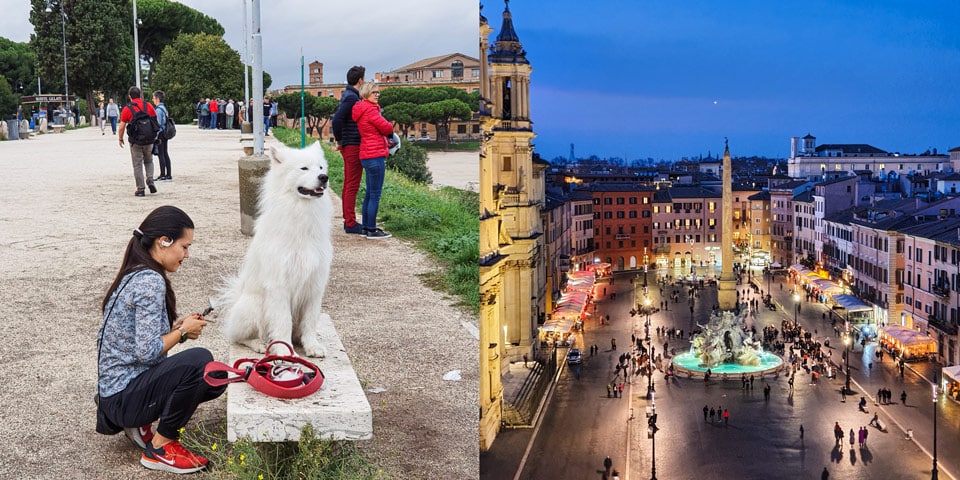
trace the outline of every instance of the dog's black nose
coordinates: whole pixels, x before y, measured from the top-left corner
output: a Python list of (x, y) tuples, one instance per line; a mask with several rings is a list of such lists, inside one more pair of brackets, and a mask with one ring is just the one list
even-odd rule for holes
[(318, 176), (318, 178), (322, 183), (326, 184), (328, 181), (328, 175), (324, 174), (322, 174)]

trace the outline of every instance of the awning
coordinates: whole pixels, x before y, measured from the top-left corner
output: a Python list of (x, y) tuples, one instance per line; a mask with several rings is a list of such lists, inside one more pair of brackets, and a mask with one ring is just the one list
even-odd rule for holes
[(960, 365), (956, 366), (942, 368), (942, 377), (949, 382), (960, 382)]
[(815, 284), (819, 288), (825, 293), (830, 295), (837, 294), (841, 294), (843, 290), (838, 285), (831, 281), (822, 278), (820, 279), (812, 280), (811, 283)]
[(778, 262), (774, 262), (770, 264), (770, 267), (775, 268), (779, 268), (783, 266)]
[(799, 275), (803, 276), (812, 272), (801, 264), (793, 264), (790, 268), (791, 270), (796, 271)]
[(881, 335), (881, 342), (888, 342), (892, 343), (894, 347), (904, 350), (907, 356), (922, 356), (931, 353), (935, 353), (938, 345), (934, 339), (922, 333), (900, 325), (889, 325), (880, 329)]
[(837, 295), (833, 295), (832, 298), (836, 303), (849, 312), (872, 311), (872, 307), (864, 303), (852, 295), (842, 294)]

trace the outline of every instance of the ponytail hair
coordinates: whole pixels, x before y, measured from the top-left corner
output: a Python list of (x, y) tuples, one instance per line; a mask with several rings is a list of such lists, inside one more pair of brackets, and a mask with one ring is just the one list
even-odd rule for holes
[(134, 231), (127, 245), (119, 272), (111, 285), (108, 289), (102, 303), (102, 312), (105, 312), (110, 298), (118, 287), (123, 277), (131, 273), (146, 269), (152, 270), (160, 274), (164, 280), (166, 289), (165, 300), (169, 324), (172, 326), (177, 317), (176, 308), (176, 297), (164, 268), (151, 256), (150, 252), (155, 242), (162, 237), (168, 237), (171, 241), (175, 241), (183, 236), (186, 229), (193, 229), (194, 225), (189, 216), (179, 208), (171, 206), (161, 206), (152, 211)]

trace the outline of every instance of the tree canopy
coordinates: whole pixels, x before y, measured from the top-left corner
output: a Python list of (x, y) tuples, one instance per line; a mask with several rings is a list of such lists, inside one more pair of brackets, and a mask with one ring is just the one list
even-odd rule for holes
[[(309, 92), (305, 92), (304, 97), (304, 106), (308, 129), (311, 133), (315, 130), (322, 131), (337, 109), (339, 102), (336, 98), (320, 96), (315, 96)], [(301, 112), (301, 104), (300, 93), (289, 93), (276, 96), (275, 98), (278, 104), (278, 109), (289, 119), (294, 120), (294, 127), (296, 128), (300, 120)]]
[(445, 140), (449, 142), (449, 123), (455, 119), (468, 120), (472, 113), (479, 110), (479, 93), (466, 91), (448, 86), (439, 87), (406, 87), (384, 88), (379, 99), (380, 105), (384, 107), (384, 117), (399, 126), (406, 136), (415, 122), (426, 122), (434, 125), (438, 136), (437, 140)]
[(180, 3), (164, 0), (139, 0), (137, 6), (137, 13), (142, 22), (139, 26), (138, 30), (139, 52), (142, 58), (149, 63), (149, 74), (145, 78), (152, 80), (156, 67), (156, 63), (160, 60), (163, 49), (172, 43), (181, 34), (193, 34), (204, 33), (221, 37), (224, 33), (224, 27), (216, 20), (194, 9)]
[(213, 97), (232, 99), (242, 99), (244, 91), (243, 86), (243, 67), (239, 54), (228, 45), (219, 35), (199, 34), (182, 34), (163, 50), (162, 59), (158, 64), (154, 80), (154, 87), (165, 91), (165, 102), (169, 111), (176, 121), (184, 122), (195, 117), (195, 105), (200, 98)]
[(64, 44), (64, 34), (61, 30), (61, 4), (64, 16), (63, 27), (65, 32), (66, 56), (70, 94), (78, 94), (86, 98), (88, 105), (94, 105), (93, 92), (98, 91), (124, 98), (121, 93), (134, 83), (134, 69), (132, 27), (132, 17), (128, 10), (129, 3), (110, 0), (51, 0), (50, 12), (46, 12), (47, 6), (46, 0), (31, 0), (30, 22), (35, 26), (30, 43), (36, 55), (40, 75), (44, 81), (44, 89), (48, 92), (63, 90)]
[(36, 56), (28, 43), (14, 42), (0, 36), (0, 74), (6, 78), (14, 94), (28, 95), (36, 93), (36, 77), (35, 72)]

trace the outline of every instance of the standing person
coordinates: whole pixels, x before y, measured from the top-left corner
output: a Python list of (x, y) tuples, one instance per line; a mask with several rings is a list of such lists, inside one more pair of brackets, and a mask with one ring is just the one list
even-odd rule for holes
[(612, 466), (612, 459), (608, 456), (607, 456), (604, 461), (603, 463), (606, 474), (609, 474), (611, 470)]
[(372, 83), (364, 82), (359, 91), (361, 100), (355, 104), (352, 110), (352, 116), (357, 125), (361, 140), (359, 158), (365, 174), (366, 181), (365, 196), (362, 203), (362, 225), (367, 239), (382, 239), (391, 237), (391, 234), (376, 226), (376, 222), (385, 174), (385, 160), (388, 153), (387, 136), (393, 134), (393, 125), (380, 114), (379, 98), (380, 92), (378, 87)]
[(176, 296), (167, 277), (167, 272), (176, 272), (189, 253), (194, 236), (194, 225), (188, 215), (176, 207), (164, 206), (153, 210), (134, 232), (126, 248), (120, 269), (102, 301), (103, 322), (98, 334), (98, 412), (97, 431), (106, 435), (122, 431), (143, 450), (140, 462), (146, 468), (177, 473), (190, 473), (206, 468), (208, 460), (185, 449), (179, 442), (180, 431), (188, 422), (199, 404), (220, 397), (227, 387), (211, 387), (203, 379), (204, 366), (214, 358), (208, 350), (198, 347), (167, 355), (174, 346), (199, 337), (206, 322), (200, 314), (194, 313), (177, 318)]
[(726, 410), (726, 408), (723, 412), (724, 424), (727, 425), (728, 425), (729, 419), (730, 413), (729, 415), (729, 410)]
[[(130, 132), (130, 149), (136, 185), (135, 196), (140, 197), (145, 196), (144, 190), (145, 186), (149, 188), (151, 194), (157, 192), (153, 179), (154, 169), (152, 158), (152, 148), (155, 138), (151, 139), (145, 144), (146, 140), (135, 141), (132, 128)], [(144, 111), (151, 117), (157, 117), (153, 106), (141, 99), (141, 92), (138, 87), (134, 86), (127, 91), (130, 102), (121, 112), (119, 131), (119, 145), (123, 149), (124, 141), (123, 136), (127, 126), (134, 118), (134, 109), (138, 111)]]
[(703, 408), (703, 414), (704, 420), (706, 423), (708, 416), (709, 408), (706, 404)]
[(218, 118), (219, 108), (218, 99), (214, 98), (209, 101), (208, 110), (209, 110), (210, 118), (209, 129), (218, 129)]
[(107, 116), (106, 113), (106, 109), (103, 102), (99, 102), (97, 112), (97, 117), (101, 132), (101, 135), (105, 135), (105, 129)]
[(851, 428), (849, 431), (849, 441), (851, 448), (853, 447), (855, 438), (855, 433), (853, 429)]
[(271, 105), (269, 97), (264, 97), (263, 101), (262, 110), (262, 114), (264, 123), (265, 135), (269, 135), (270, 121), (270, 117)]
[(208, 98), (204, 98), (200, 106), (200, 121), (201, 129), (210, 129), (210, 103)]
[(243, 123), (247, 121), (247, 107), (243, 101), (238, 101), (238, 115), (239, 119), (238, 124), (239, 129)]
[(203, 129), (204, 127), (202, 114), (201, 114), (204, 101), (202, 97), (195, 105), (195, 111), (197, 118), (198, 129)]
[(233, 129), (233, 125), (235, 110), (235, 106), (233, 100), (229, 99), (225, 107), (226, 121), (226, 129)]
[(225, 112), (226, 102), (223, 98), (218, 98), (217, 102), (218, 120), (216, 125), (217, 129), (227, 129), (226, 122)]
[(165, 95), (163, 91), (158, 90), (153, 93), (153, 101), (157, 115), (160, 131), (157, 140), (157, 154), (160, 166), (160, 176), (155, 179), (158, 181), (172, 181), (170, 159), (168, 152), (168, 140), (164, 134), (168, 112), (164, 103), (163, 103)]
[(110, 98), (107, 105), (106, 110), (106, 115), (110, 122), (113, 134), (116, 135), (117, 131), (117, 122), (120, 112), (116, 103), (115, 105), (114, 99)]
[(270, 99), (270, 109), (269, 113), (272, 127), (276, 127), (277, 125), (278, 108), (278, 104), (275, 99)]

